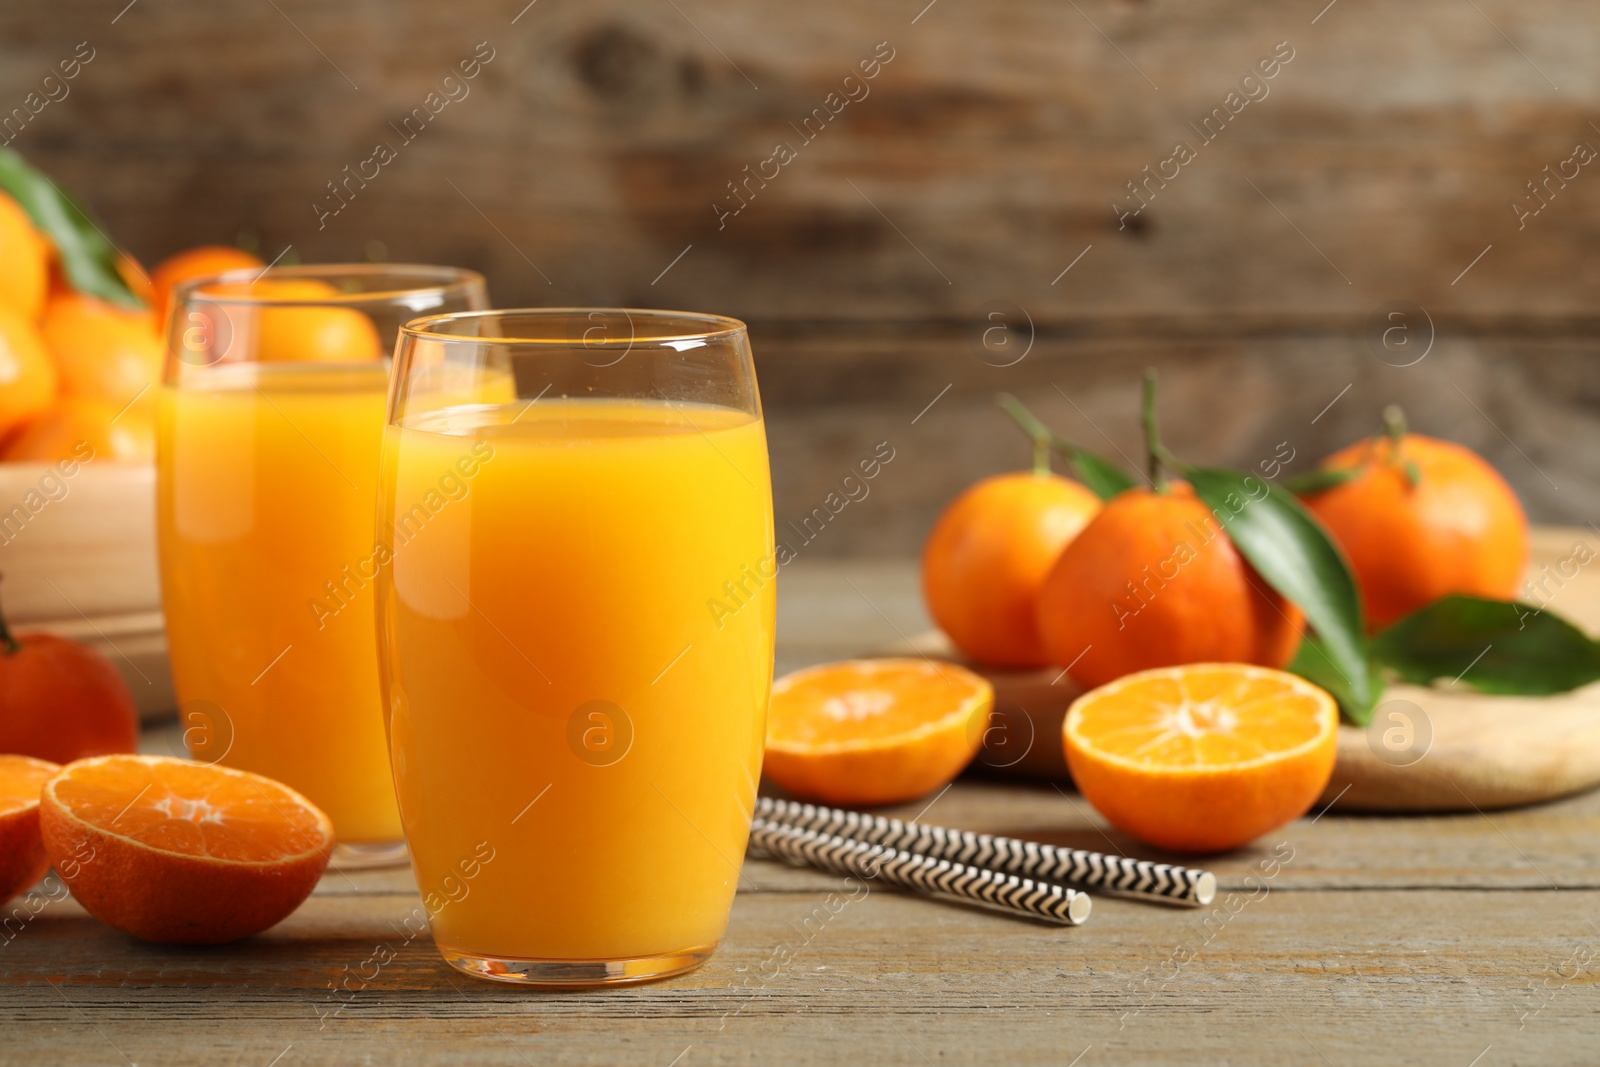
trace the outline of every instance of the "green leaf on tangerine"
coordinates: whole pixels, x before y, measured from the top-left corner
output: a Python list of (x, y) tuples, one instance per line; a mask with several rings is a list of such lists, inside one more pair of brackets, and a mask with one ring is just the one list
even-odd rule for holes
[(1324, 529), (1291, 494), (1254, 475), (1227, 469), (1188, 467), (1182, 473), (1228, 535), (1240, 553), (1271, 587), (1300, 608), (1319, 640), (1319, 646), (1337, 683), (1331, 690), (1353, 718), (1372, 706), (1372, 695), (1359, 593), (1347, 562)]

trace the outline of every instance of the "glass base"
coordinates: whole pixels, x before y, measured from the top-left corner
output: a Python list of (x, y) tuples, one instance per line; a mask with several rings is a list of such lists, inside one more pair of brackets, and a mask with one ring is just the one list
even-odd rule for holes
[(499, 958), (463, 952), (442, 944), (438, 947), (446, 962), (459, 971), (478, 978), (529, 986), (578, 988), (638, 983), (680, 975), (699, 967), (713, 955), (718, 943), (714, 943), (665, 954), (633, 958), (587, 960), (571, 959)]
[(409, 854), (404, 839), (395, 841), (361, 842), (336, 842), (329, 864), (331, 870), (356, 870), (400, 866), (409, 862)]

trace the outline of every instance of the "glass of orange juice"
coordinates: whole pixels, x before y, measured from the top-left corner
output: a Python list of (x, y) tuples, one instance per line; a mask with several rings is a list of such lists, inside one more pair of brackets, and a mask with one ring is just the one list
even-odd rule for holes
[(331, 265), (234, 272), (180, 286), (169, 309), (167, 361), (158, 401), (158, 534), (169, 651), (186, 743), (194, 757), (270, 775), (304, 794), (331, 816), (339, 841), (333, 862), (349, 867), (403, 862), (404, 844), (388, 760), (374, 637), (375, 540), (373, 522), (392, 348), (401, 323), (420, 314), (487, 307), (484, 279), (471, 271), (425, 266)]
[(455, 314), (418, 319), (402, 330), (384, 440), (378, 519), (382, 560), (377, 579), (379, 647), (396, 787), (411, 858), (437, 946), (449, 964), (471, 975), (511, 982), (574, 986), (636, 981), (681, 973), (709, 959), (725, 929), (740, 872), (761, 760), (775, 639), (774, 538), (767, 447), (746, 328), (734, 319), (678, 312), (544, 309)]

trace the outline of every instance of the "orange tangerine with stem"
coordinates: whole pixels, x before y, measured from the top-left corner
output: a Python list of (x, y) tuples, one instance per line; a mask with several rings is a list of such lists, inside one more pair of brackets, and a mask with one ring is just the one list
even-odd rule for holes
[(1086, 687), (1100, 686), (1138, 670), (1217, 660), (1281, 668), (1291, 660), (1301, 641), (1302, 613), (1268, 585), (1238, 551), (1209, 509), (1185, 482), (1166, 480), (1164, 454), (1155, 423), (1153, 378), (1148, 380), (1146, 400), (1146, 424), (1151, 486), (1130, 488), (1113, 497), (1064, 549), (1044, 581), (1039, 595), (1038, 618), (1041, 640), (1052, 661)]
[(924, 597), (932, 617), (966, 658), (985, 665), (1015, 669), (1042, 667), (1049, 662), (1039, 634), (1037, 619), (1038, 596), (1045, 578), (1063, 549), (1100, 509), (1100, 500), (1080, 483), (1052, 473), (1049, 463), (1049, 432), (1011, 397), (1004, 397), (1001, 404), (1029, 431), (1034, 447), (1033, 471), (1002, 474), (981, 480), (960, 494), (938, 518), (924, 547), (921, 570)]
[(1513, 598), (1529, 557), (1529, 530), (1526, 516), (1513, 490), (1492, 466), (1471, 450), (1454, 443), (1407, 432), (1402, 412), (1393, 406), (1385, 413), (1387, 433), (1351, 445), (1324, 459), (1320, 470), (1334, 476), (1331, 487), (1306, 494), (1305, 505), (1318, 516), (1346, 553), (1363, 597), (1369, 627), (1376, 630), (1448, 594), (1459, 593), (1501, 599)]

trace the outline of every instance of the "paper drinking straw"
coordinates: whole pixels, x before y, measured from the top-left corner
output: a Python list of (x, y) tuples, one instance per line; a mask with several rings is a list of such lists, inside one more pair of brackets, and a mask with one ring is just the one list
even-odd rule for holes
[(1208, 871), (935, 826), (904, 822), (887, 817), (758, 796), (755, 817), (776, 823), (966, 865), (1009, 873), (1038, 881), (1073, 884), (1119, 895), (1162, 902), (1201, 906), (1211, 904), (1216, 894), (1216, 877)]
[(838, 873), (891, 883), (940, 898), (986, 906), (1000, 911), (1071, 925), (1082, 924), (1091, 912), (1091, 901), (1087, 894), (1061, 886), (1036, 882), (1030, 879), (962, 864), (767, 821), (758, 817), (752, 822), (751, 847), (775, 857)]

